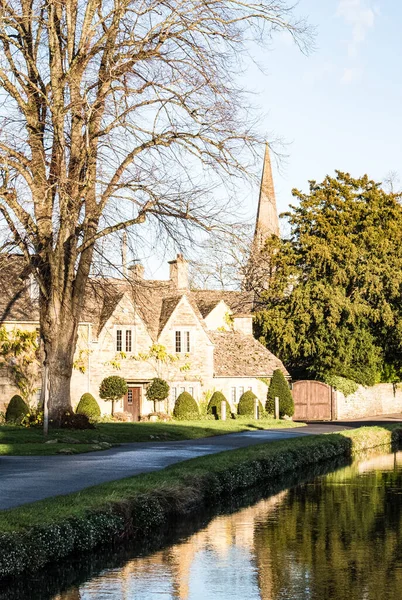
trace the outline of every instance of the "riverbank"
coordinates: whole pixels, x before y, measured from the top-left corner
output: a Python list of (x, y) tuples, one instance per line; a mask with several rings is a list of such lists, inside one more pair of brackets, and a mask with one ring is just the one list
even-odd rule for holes
[(0, 513), (0, 576), (4, 577), (38, 569), (50, 562), (72, 554), (90, 550), (105, 543), (118, 542), (125, 538), (142, 537), (169, 521), (197, 512), (204, 506), (260, 483), (278, 479), (283, 475), (340, 456), (352, 457), (354, 453), (376, 447), (399, 443), (402, 438), (402, 426), (385, 425), (380, 427), (369, 427), (325, 435), (306, 437), (260, 445), (183, 462), (153, 474), (142, 475), (86, 489), (81, 492), (38, 502)]
[(161, 441), (169, 441), (192, 440), (232, 433), (247, 431), (301, 427), (306, 424), (285, 420), (276, 420), (272, 418), (265, 418), (258, 420), (245, 417), (240, 417), (226, 421), (212, 420), (157, 422), (145, 422), (125, 423), (113, 422), (97, 423), (95, 429), (83, 430), (50, 430), (46, 440), (41, 428), (26, 428), (18, 426), (0, 425), (0, 455), (28, 456), (37, 455), (77, 454), (103, 450), (125, 443), (135, 443)]

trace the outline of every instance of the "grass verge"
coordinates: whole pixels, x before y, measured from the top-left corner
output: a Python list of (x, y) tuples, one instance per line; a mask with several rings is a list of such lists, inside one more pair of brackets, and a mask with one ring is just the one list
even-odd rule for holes
[(160, 527), (168, 520), (173, 520), (199, 511), (202, 507), (228, 495), (266, 481), (279, 479), (281, 475), (299, 471), (308, 466), (339, 456), (351, 457), (356, 452), (400, 442), (402, 438), (402, 427), (390, 426), (368, 427), (350, 431), (278, 441), (183, 462), (153, 474), (142, 475), (85, 489), (81, 492), (42, 501), (0, 513), (0, 578), (39, 569), (47, 563), (74, 553), (90, 550), (104, 543), (118, 542), (125, 538), (145, 536), (148, 530)]
[[(293, 423), (293, 421), (268, 419), (255, 420), (245, 417), (223, 421), (214, 421), (208, 420), (153, 423), (149, 422), (129, 423), (98, 423), (95, 430), (50, 430), (47, 440), (44, 440), (42, 429), (4, 425), (0, 426), (0, 455), (51, 455), (60, 453), (61, 449), (70, 449), (75, 453), (87, 452), (101, 449), (99, 443), (107, 443), (114, 445), (125, 443), (162, 441), (172, 441), (201, 438), (250, 430), (300, 427), (305, 423)], [(58, 440), (57, 444), (44, 442), (50, 440)]]

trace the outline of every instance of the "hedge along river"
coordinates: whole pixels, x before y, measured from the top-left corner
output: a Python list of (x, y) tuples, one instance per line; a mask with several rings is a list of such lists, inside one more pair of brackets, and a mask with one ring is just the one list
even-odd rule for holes
[[(327, 474), (316, 476), (289, 489), (273, 490), (271, 497), (260, 499), (247, 497), (255, 504), (235, 510), (232, 514), (201, 518), (198, 532), (181, 531), (169, 545), (159, 539), (161, 550), (126, 548), (119, 553), (83, 556), (31, 577), (26, 585), (22, 579), (3, 588), (0, 598), (35, 598), (59, 600), (137, 600), (174, 599), (203, 600), (208, 597), (217, 600), (324, 600), (398, 600), (402, 597), (402, 452), (372, 455)], [(238, 500), (239, 507), (248, 501), (245, 497)], [(76, 574), (80, 572), (77, 583), (70, 585)]]

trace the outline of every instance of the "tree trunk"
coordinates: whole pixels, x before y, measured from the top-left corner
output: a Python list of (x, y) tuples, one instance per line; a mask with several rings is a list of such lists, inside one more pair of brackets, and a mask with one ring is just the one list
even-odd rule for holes
[(64, 412), (72, 410), (70, 389), (70, 385), (73, 368), (74, 356), (78, 334), (78, 318), (74, 315), (72, 302), (68, 307), (65, 301), (62, 307), (57, 308), (56, 301), (41, 304), (41, 333), (45, 355), (44, 362), (48, 366), (49, 388), (49, 419), (57, 424)]
[(111, 416), (114, 416), (114, 399), (111, 400), (112, 404), (111, 411)]

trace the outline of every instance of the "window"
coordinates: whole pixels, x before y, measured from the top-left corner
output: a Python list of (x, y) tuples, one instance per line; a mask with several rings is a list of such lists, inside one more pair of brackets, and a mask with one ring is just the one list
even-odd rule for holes
[(252, 391), (252, 387), (251, 386), (247, 388), (249, 389), (247, 390)]
[(123, 352), (131, 353), (133, 350), (133, 333), (132, 328), (121, 328), (116, 330), (116, 352)]
[(121, 352), (122, 350), (122, 330), (117, 330), (116, 335), (116, 350), (117, 352)]
[(242, 386), (240, 387), (239, 388), (239, 399), (244, 393), (244, 387)]
[(189, 387), (189, 391), (190, 395), (194, 397), (194, 387)]
[(127, 392), (127, 400), (128, 404), (132, 404), (133, 400), (133, 390), (129, 388)]
[(185, 388), (186, 387), (180, 387), (180, 393), (182, 393), (186, 391)]
[(177, 387), (172, 387), (172, 395), (173, 401), (176, 401), (178, 395), (177, 391)]
[(176, 353), (189, 353), (190, 351), (190, 332), (188, 331), (176, 331), (175, 334), (175, 349)]
[(125, 347), (126, 352), (131, 352), (132, 350), (132, 333), (131, 328), (130, 330), (126, 330), (126, 349)]
[(231, 401), (233, 404), (236, 403), (237, 396), (236, 395), (236, 387), (232, 387), (231, 390)]

